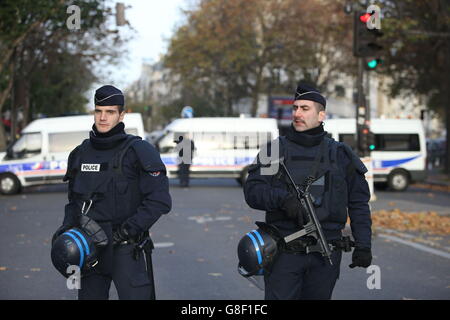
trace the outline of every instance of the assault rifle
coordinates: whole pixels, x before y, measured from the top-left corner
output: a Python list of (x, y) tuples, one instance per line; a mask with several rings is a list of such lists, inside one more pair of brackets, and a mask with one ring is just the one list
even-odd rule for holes
[(303, 208), (307, 213), (310, 221), (304, 225), (304, 228), (292, 234), (284, 237), (285, 244), (303, 236), (312, 236), (317, 240), (316, 244), (306, 247), (306, 253), (315, 252), (319, 252), (328, 259), (330, 265), (333, 265), (331, 258), (331, 247), (328, 243), (325, 237), (320, 223), (316, 215), (311, 195), (309, 189), (314, 180), (311, 176), (307, 178), (301, 189), (297, 184), (296, 184), (284, 163), (284, 159), (282, 157), (279, 162), (286, 174), (292, 185), (296, 191), (298, 200), (299, 200)]

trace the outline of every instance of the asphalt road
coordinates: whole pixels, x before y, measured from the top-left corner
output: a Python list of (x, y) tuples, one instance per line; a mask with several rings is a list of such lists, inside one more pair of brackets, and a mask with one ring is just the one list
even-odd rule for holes
[[(254, 221), (265, 219), (263, 213), (250, 209), (245, 203), (242, 190), (234, 180), (228, 179), (194, 180), (190, 189), (182, 189), (177, 186), (177, 180), (171, 180), (171, 192), (173, 199), (173, 210), (157, 222), (151, 231), (156, 247), (153, 257), (158, 299), (181, 299), (194, 300), (203, 299), (246, 300), (263, 298), (263, 292), (238, 274), (236, 270), (237, 264), (236, 247), (241, 237), (247, 232), (255, 228)], [(76, 299), (76, 291), (67, 289), (65, 280), (53, 267), (50, 260), (50, 242), (52, 234), (62, 222), (64, 205), (66, 201), (66, 185), (27, 188), (23, 194), (0, 198), (0, 299)], [(373, 241), (374, 267), (370, 274), (363, 268), (349, 269), (351, 254), (344, 254), (340, 276), (333, 295), (333, 299), (450, 299), (450, 254), (448, 237), (444, 237), (443, 246), (438, 247), (412, 241), (412, 235), (387, 232), (375, 233)], [(372, 203), (373, 210), (398, 208), (408, 211), (434, 210), (442, 214), (450, 214), (450, 197), (446, 193), (412, 188), (403, 193), (377, 192), (377, 201)], [(117, 299), (117, 295), (112, 285), (110, 299)], [(378, 281), (374, 280), (376, 275), (380, 276)]]

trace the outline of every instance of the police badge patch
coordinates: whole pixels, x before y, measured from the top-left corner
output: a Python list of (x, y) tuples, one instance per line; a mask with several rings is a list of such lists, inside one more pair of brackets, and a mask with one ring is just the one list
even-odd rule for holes
[(81, 164), (81, 171), (84, 172), (99, 172), (100, 170), (100, 164)]

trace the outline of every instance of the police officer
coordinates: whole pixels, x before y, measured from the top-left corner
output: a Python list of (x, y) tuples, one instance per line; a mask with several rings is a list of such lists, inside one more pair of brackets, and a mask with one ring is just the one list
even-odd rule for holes
[[(270, 272), (265, 272), (265, 299), (331, 299), (332, 292), (339, 275), (343, 244), (342, 231), (349, 216), (355, 246), (350, 267), (368, 267), (371, 263), (371, 221), (369, 205), (370, 192), (364, 176), (366, 168), (349, 147), (328, 137), (323, 128), (323, 122), (326, 116), (326, 99), (318, 90), (308, 85), (299, 83), (294, 98), (292, 124), (286, 135), (272, 142), (278, 145), (280, 156), (284, 157), (285, 164), (296, 184), (301, 187), (309, 175), (313, 175), (315, 180), (310, 189), (314, 202), (315, 210), (327, 240), (334, 248), (331, 255), (332, 265), (318, 252), (307, 252), (307, 246), (314, 246), (315, 240), (312, 236), (304, 236), (287, 243), (283, 248), (271, 267)], [(266, 174), (261, 170), (266, 166), (261, 157), (262, 150), (249, 171), (249, 175), (244, 187), (245, 199), (249, 206), (255, 209), (266, 211), (266, 222), (275, 226), (284, 237), (301, 229), (308, 221), (308, 214), (301, 209), (301, 205), (281, 168), (274, 174)], [(269, 144), (265, 151), (269, 156), (273, 146)]]
[(190, 173), (190, 167), (192, 163), (195, 147), (194, 142), (189, 138), (187, 133), (183, 135), (180, 135), (176, 141), (177, 145), (177, 149), (180, 149), (178, 155), (178, 174), (180, 182), (180, 187), (187, 188), (189, 187)]
[(81, 288), (78, 292), (78, 299), (108, 299), (111, 282), (113, 280), (120, 299), (155, 299), (151, 257), (152, 244), (148, 231), (162, 215), (171, 211), (171, 200), (165, 166), (162, 162), (158, 153), (150, 144), (138, 137), (126, 134), (123, 121), (125, 114), (124, 107), (125, 103), (123, 93), (112, 85), (106, 85), (98, 89), (95, 94), (95, 105), (94, 124), (89, 138), (71, 152), (68, 161), (68, 167), (64, 180), (69, 182), (68, 203), (65, 207), (65, 215), (62, 227), (56, 232), (55, 237), (72, 227), (78, 226), (81, 214), (85, 214), (99, 224), (108, 236), (108, 246), (102, 250), (98, 258), (99, 263), (81, 276)]

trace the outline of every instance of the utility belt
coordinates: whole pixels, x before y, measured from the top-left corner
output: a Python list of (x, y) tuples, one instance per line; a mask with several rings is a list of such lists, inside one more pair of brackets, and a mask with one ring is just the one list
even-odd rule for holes
[[(316, 252), (317, 240), (313, 237), (302, 237), (289, 242), (280, 249), (284, 252), (296, 254), (297, 253), (306, 254), (312, 252)], [(346, 252), (350, 252), (355, 245), (354, 241), (351, 240), (349, 236), (345, 236), (340, 239), (336, 239), (328, 241), (333, 251), (337, 251), (340, 250)]]
[(114, 246), (130, 245), (134, 245), (134, 256), (135, 260), (138, 260), (141, 253), (144, 252), (149, 255), (151, 254), (154, 247), (152, 240), (149, 235), (149, 233), (150, 232), (146, 231), (132, 238), (118, 242), (114, 242)]

